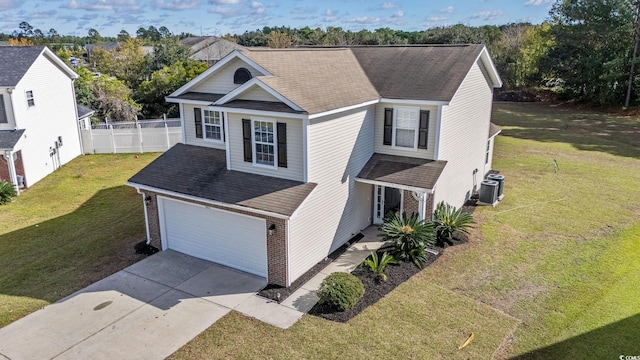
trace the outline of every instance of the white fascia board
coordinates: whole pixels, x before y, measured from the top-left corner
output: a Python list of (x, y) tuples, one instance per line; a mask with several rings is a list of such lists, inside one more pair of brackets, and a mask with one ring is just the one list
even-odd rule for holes
[(186, 92), (190, 88), (198, 84), (205, 79), (210, 75), (216, 71), (221, 68), (234, 59), (238, 58), (247, 63), (265, 75), (271, 75), (271, 73), (241, 53), (240, 50), (235, 50), (211, 67), (169, 95), (171, 97), (178, 96)]
[(365, 179), (357, 177), (354, 180), (363, 183), (382, 186), (396, 188), (404, 190), (413, 191), (421, 193), (431, 193), (434, 189), (428, 189), (417, 187), (410, 186), (399, 184), (390, 183), (388, 182)]
[(380, 102), (386, 102), (399, 104), (418, 105), (438, 106), (443, 105), (449, 105), (450, 101), (438, 101), (422, 100), (402, 99), (382, 98), (381, 97)]
[(381, 99), (376, 99), (374, 100), (373, 100), (354, 105), (352, 105), (323, 112), (314, 114), (308, 115), (307, 119), (312, 119), (321, 117), (331, 115), (338, 113), (355, 109), (362, 107), (367, 106), (378, 103)]
[(209, 103), (207, 109), (213, 111), (219, 111), (223, 112), (232, 113), (261, 116), (268, 117), (291, 118), (296, 119), (303, 119), (308, 115), (304, 114), (299, 114), (280, 112), (258, 110), (239, 108), (235, 108), (220, 106), (216, 106)]
[(217, 105), (221, 105), (226, 103), (234, 99), (241, 94), (249, 89), (254, 86), (258, 86), (273, 96), (293, 109), (297, 111), (303, 111), (303, 109), (261, 81), (257, 78), (254, 78), (237, 88), (233, 90), (213, 104)]
[(502, 130), (500, 130), (495, 134), (493, 135), (488, 138), (490, 140), (494, 138), (502, 132)]
[(186, 104), (202, 105), (207, 106), (212, 104), (212, 102), (210, 101), (195, 100), (185, 99), (179, 99), (175, 98), (165, 97), (166, 101), (171, 103)]
[(498, 88), (502, 87), (503, 83), (493, 62), (486, 47), (484, 45), (483, 49), (477, 57), (475, 63), (480, 59), (487, 69), (493, 83), (493, 88)]
[(46, 57), (65, 72), (67, 73), (69, 77), (73, 80), (79, 78), (79, 75), (75, 72), (54, 53), (47, 47), (44, 47), (44, 48), (41, 54), (42, 55), (44, 54)]
[(231, 204), (217, 201), (184, 194), (135, 183), (127, 181), (125, 185), (133, 187), (138, 191), (143, 190), (150, 191), (183, 199), (195, 201), (208, 204), (215, 205), (237, 210), (259, 214), (276, 218), (288, 220), (291, 218), (285, 215), (262, 210), (255, 209), (248, 207)]

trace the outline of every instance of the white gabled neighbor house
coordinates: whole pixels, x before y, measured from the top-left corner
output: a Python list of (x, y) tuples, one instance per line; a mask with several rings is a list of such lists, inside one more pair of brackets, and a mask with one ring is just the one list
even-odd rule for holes
[(144, 198), (148, 240), (163, 249), (173, 249), (265, 277), (272, 284), (288, 286), (314, 265), (366, 227), (380, 223), (388, 211), (416, 212), (422, 218), (429, 218), (437, 201), (445, 201), (459, 208), (471, 196), (491, 167), (493, 140), (499, 129), (490, 123), (493, 88), (501, 86), (501, 81), (485, 47), (481, 45), (421, 46), (242, 50), (234, 52), (169, 96), (166, 100), (179, 104), (183, 130), (183, 143), (175, 146), (130, 179), (128, 184), (136, 188)]
[(48, 48), (40, 46), (28, 47), (0, 47), (0, 179), (11, 182), (17, 188), (24, 188), (34, 184), (61, 166), (72, 160), (82, 152), (78, 126), (78, 113), (75, 96), (74, 81), (78, 76)]

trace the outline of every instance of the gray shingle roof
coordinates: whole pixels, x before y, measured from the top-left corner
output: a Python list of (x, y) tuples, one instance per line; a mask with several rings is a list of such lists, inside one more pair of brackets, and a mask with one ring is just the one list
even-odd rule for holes
[(370, 159), (356, 178), (420, 188), (428, 190), (433, 189), (447, 162), (399, 156), (388, 155), (375, 153)]
[(13, 149), (16, 144), (20, 139), (25, 131), (23, 128), (18, 130), (4, 130), (0, 131), (0, 149)]
[(315, 187), (316, 183), (306, 183), (236, 171), (226, 170), (226, 164), (225, 151), (203, 147), (178, 143), (146, 167), (129, 179), (129, 183), (144, 185), (151, 187), (183, 194), (288, 216), (292, 215)]
[(83, 106), (79, 104), (76, 104), (77, 106), (78, 119), (81, 119), (88, 116), (91, 116), (95, 111), (89, 108)]
[(224, 94), (214, 94), (210, 93), (192, 92), (188, 92), (171, 98), (190, 100), (203, 101), (208, 101), (212, 103), (226, 95)]
[(411, 99), (437, 101), (450, 101), (483, 49), (485, 45), (473, 44), (467, 45), (438, 45), (366, 47), (356, 47), (350, 48), (360, 65), (381, 96), (385, 98), (402, 99)]
[(4, 46), (0, 48), (0, 86), (16, 86), (43, 50), (45, 46)]
[(501, 127), (493, 123), (490, 123), (489, 132), (489, 138), (490, 138), (497, 135), (498, 134), (502, 131)]

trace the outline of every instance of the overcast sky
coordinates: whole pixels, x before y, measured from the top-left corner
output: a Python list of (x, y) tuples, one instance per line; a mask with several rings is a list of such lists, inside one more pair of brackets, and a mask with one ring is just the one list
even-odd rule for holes
[(382, 27), (412, 31), (424, 30), (431, 27), (455, 24), (459, 23), (474, 26), (525, 21), (538, 24), (546, 19), (553, 0), (462, 0), (444, 1), (422, 0), (390, 1), (340, 0), (125, 0), (0, 0), (0, 32), (10, 33), (17, 29), (20, 21), (26, 21), (46, 34), (52, 27), (61, 34), (85, 36), (89, 28), (94, 28), (105, 36), (114, 36), (123, 29), (134, 35), (138, 28), (152, 25), (156, 27), (165, 26), (173, 33), (187, 32), (206, 35), (240, 34), (247, 30), (260, 29), (265, 26), (318, 27), (338, 26), (349, 30), (374, 29)]

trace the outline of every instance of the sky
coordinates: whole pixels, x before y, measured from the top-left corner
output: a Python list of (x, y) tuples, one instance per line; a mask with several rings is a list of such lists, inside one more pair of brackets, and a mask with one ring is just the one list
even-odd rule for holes
[(554, 0), (453, 0), (449, 1), (417, 0), (384, 0), (380, 1), (360, 0), (0, 0), (0, 32), (10, 33), (17, 29), (20, 22), (25, 21), (46, 34), (52, 27), (62, 35), (86, 36), (89, 29), (94, 28), (103, 36), (116, 36), (122, 29), (134, 35), (138, 28), (152, 26), (158, 27), (165, 26), (173, 33), (189, 32), (198, 35), (212, 35), (237, 34), (270, 26), (309, 27), (314, 28), (341, 27), (346, 30), (358, 31), (362, 29), (374, 30), (385, 27), (408, 31), (421, 31), (431, 27), (463, 24), (472, 26), (499, 25), (515, 22), (530, 22), (536, 24), (544, 21)]

